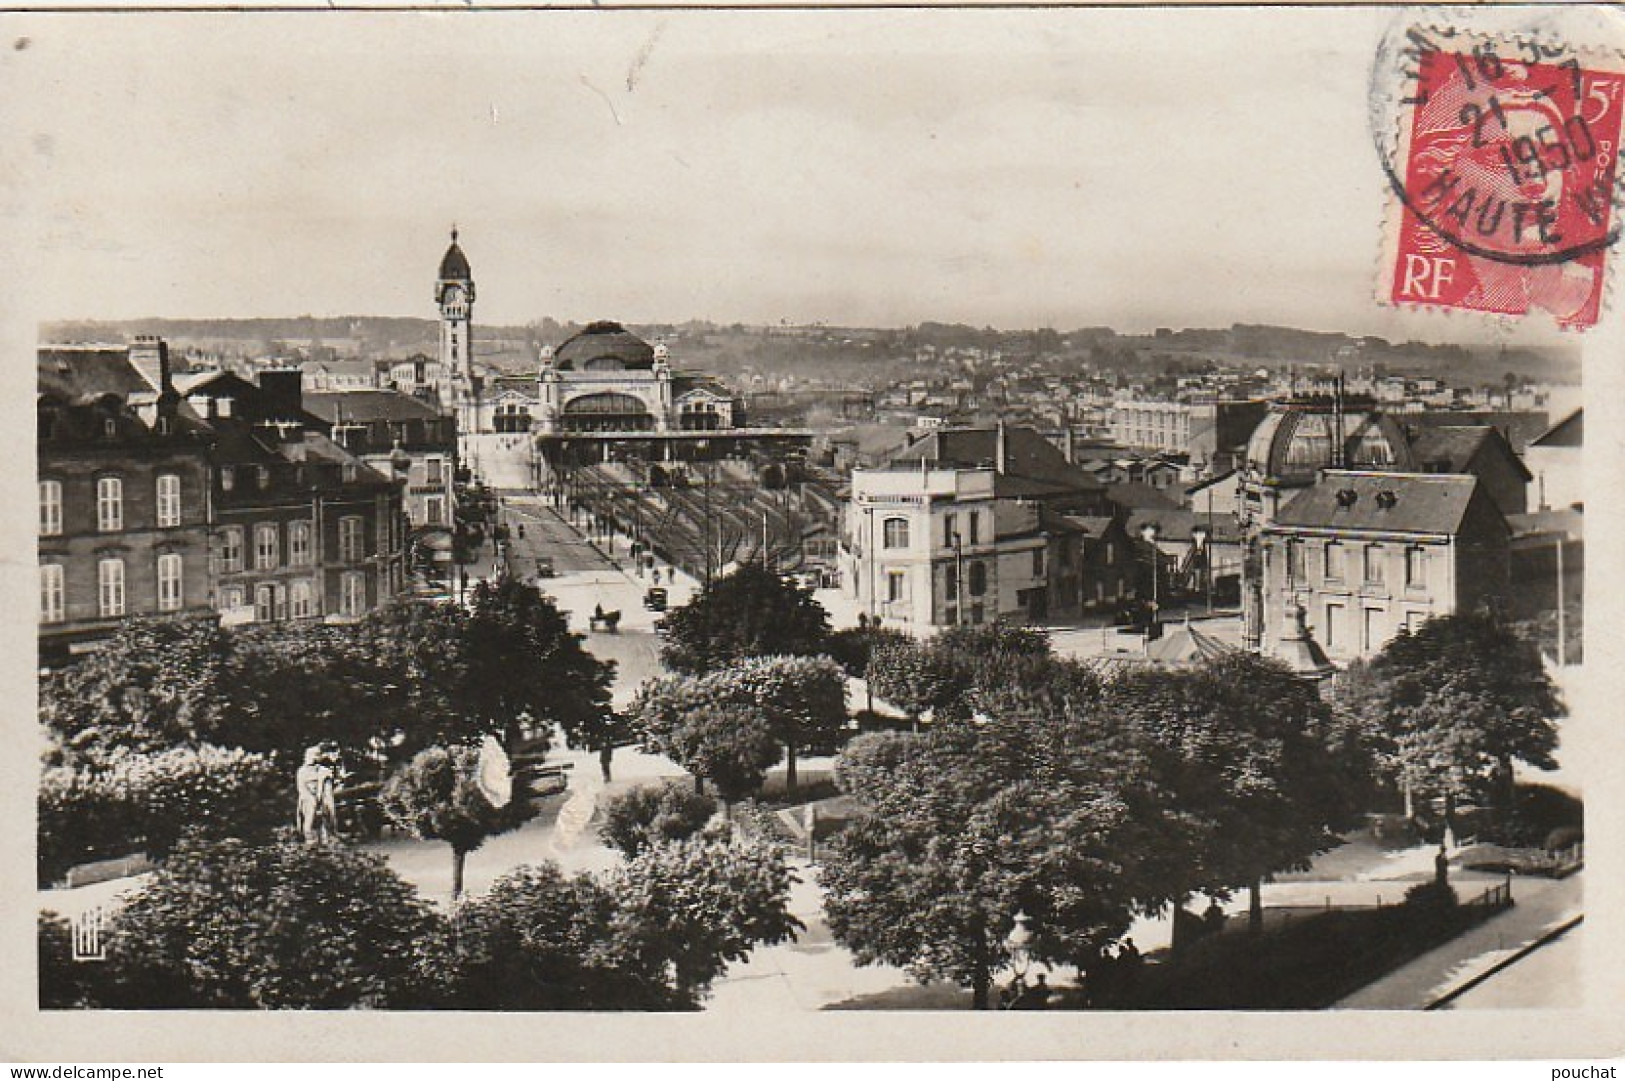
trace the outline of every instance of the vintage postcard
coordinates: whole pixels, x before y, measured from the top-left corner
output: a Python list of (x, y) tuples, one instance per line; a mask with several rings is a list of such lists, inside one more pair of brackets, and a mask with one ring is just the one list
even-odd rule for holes
[(1622, 463), (1625, 17), (1610, 7), (683, 8), (627, 10), (21, 11), (0, 14), (0, 212), (8, 264), (7, 721), (2, 1055), (18, 1061), (909, 1060), (1231, 1058), (1618, 1059), (1621, 1008), (1619, 522), (1606, 485)]

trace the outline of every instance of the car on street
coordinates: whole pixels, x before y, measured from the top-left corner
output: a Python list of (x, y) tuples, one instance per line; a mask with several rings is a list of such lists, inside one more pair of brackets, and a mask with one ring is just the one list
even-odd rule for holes
[(643, 600), (644, 607), (650, 611), (663, 612), (667, 610), (668, 604), (668, 594), (666, 589), (662, 587), (650, 587), (645, 593)]
[(557, 571), (552, 557), (538, 557), (536, 560), (536, 573), (539, 578), (551, 578), (557, 576)]

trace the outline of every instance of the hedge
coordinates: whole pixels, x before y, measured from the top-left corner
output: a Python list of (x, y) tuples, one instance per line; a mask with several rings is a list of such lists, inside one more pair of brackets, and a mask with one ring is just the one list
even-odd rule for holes
[(291, 821), (294, 798), (292, 778), (282, 776), (269, 756), (206, 745), (124, 756), (97, 772), (57, 766), (43, 771), (38, 792), (38, 876), (42, 885), (54, 882), (76, 864), (125, 856), (140, 851), (156, 859), (169, 852), (183, 834), (190, 832), (206, 837), (261, 836)]

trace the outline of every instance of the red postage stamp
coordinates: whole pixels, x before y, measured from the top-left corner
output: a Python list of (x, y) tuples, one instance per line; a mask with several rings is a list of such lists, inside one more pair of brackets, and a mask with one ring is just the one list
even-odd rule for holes
[(1533, 43), (1503, 50), (1458, 42), (1419, 55), (1414, 92), (1401, 103), (1411, 110), (1392, 178), (1404, 205), (1392, 267), (1391, 296), (1393, 303), (1462, 309), (1513, 316), (1545, 311), (1562, 326), (1582, 328), (1596, 323), (1604, 293), (1606, 254), (1619, 235), (1617, 197), (1625, 75), (1588, 69), (1577, 58)]

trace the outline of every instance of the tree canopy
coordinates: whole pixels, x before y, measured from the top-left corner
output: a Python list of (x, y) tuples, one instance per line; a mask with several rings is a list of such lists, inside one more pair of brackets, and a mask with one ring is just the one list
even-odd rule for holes
[(1398, 633), (1372, 660), (1350, 671), (1348, 702), (1367, 723), (1385, 770), (1403, 786), (1448, 797), (1489, 795), (1503, 812), (1510, 811), (1513, 762), (1518, 760), (1539, 769), (1555, 769), (1556, 721), (1565, 709), (1534, 645), (1493, 615), (1460, 613), (1427, 620), (1416, 631)]
[(379, 858), (331, 844), (284, 840), (258, 846), (233, 839), (181, 845), (114, 918), (107, 967), (96, 991), (101, 1005), (117, 1008), (337, 1008), (418, 1005), (428, 978), (420, 967), (419, 946), (437, 937), (438, 917)]
[(745, 657), (780, 655), (815, 655), (822, 652), (830, 629), (828, 616), (809, 590), (755, 562), (749, 562), (706, 586), (686, 605), (671, 611), (659, 622), (663, 632), (662, 661), (677, 673), (706, 674)]
[(388, 779), (380, 793), (381, 806), (392, 823), (417, 838), (445, 841), (453, 850), (453, 897), (462, 894), (464, 862), (467, 854), (479, 848), (488, 837), (516, 829), (536, 813), (522, 784), (516, 783), (507, 805), (494, 807), (477, 782), (481, 751), (469, 746), (427, 747)]

